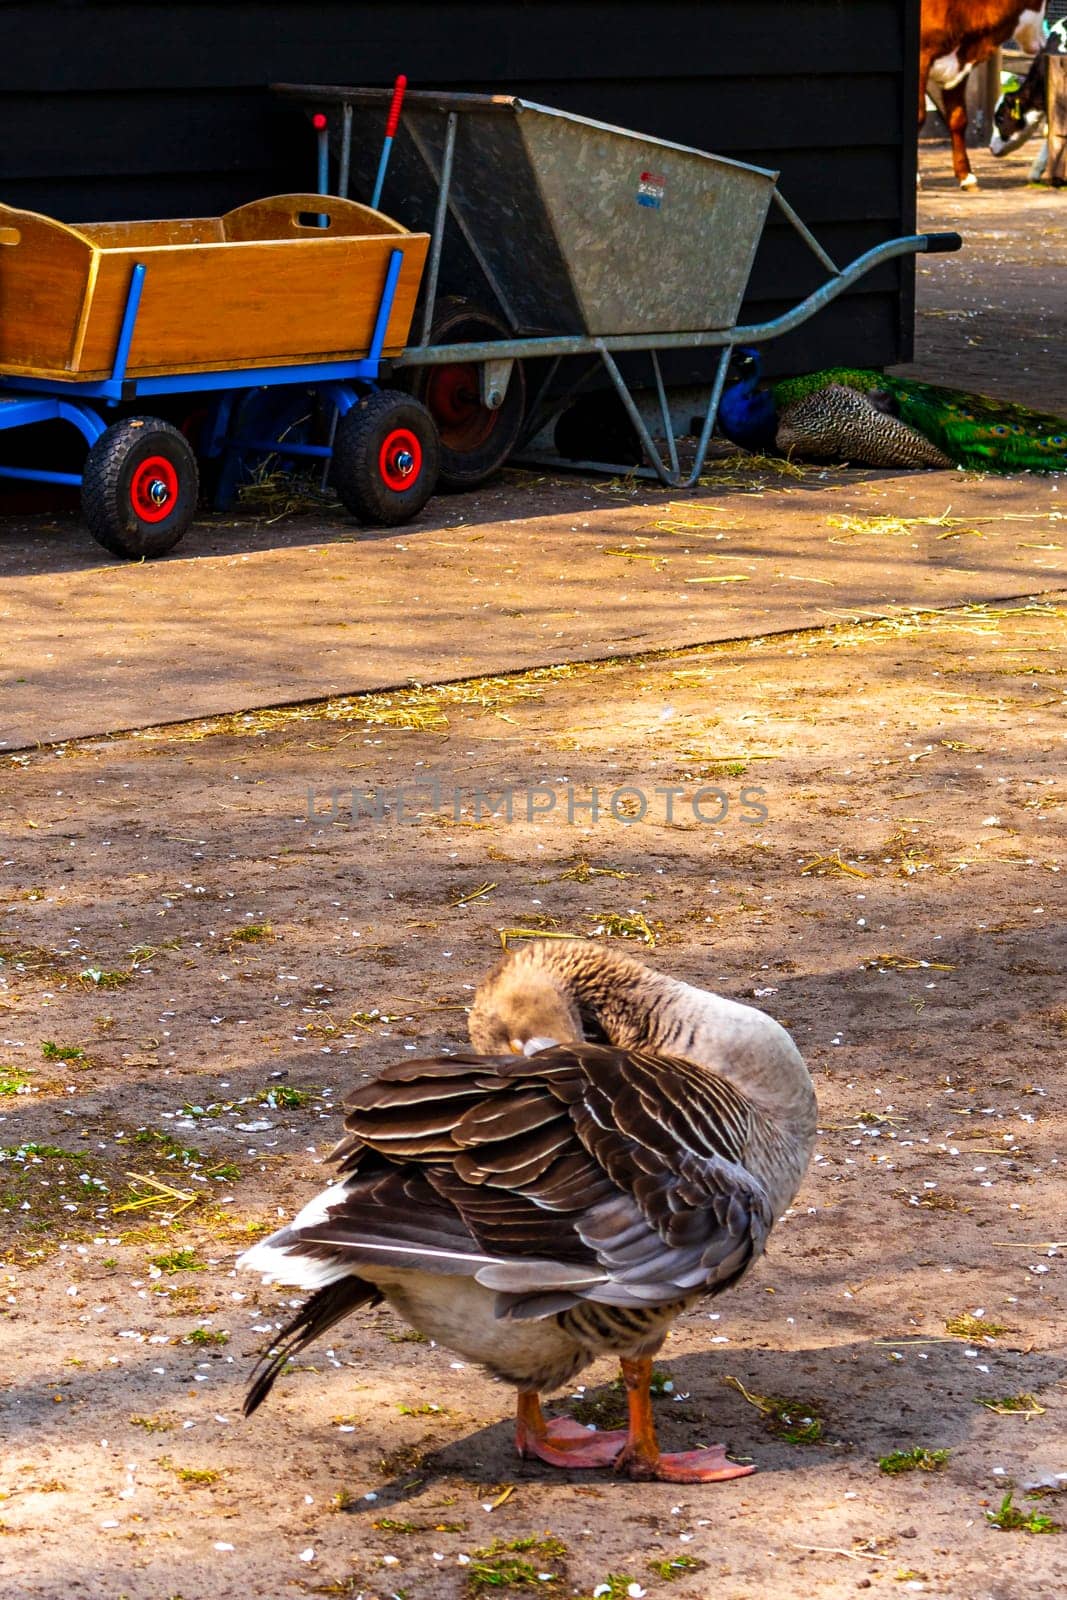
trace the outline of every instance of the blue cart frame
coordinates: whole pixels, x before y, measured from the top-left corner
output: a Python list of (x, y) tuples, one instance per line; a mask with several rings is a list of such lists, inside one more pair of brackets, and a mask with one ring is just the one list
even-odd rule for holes
[[(383, 349), (403, 260), (401, 250), (391, 251), (368, 354), (360, 359), (242, 369), (190, 372), (128, 378), (127, 367), (147, 270), (142, 262), (133, 267), (109, 379), (86, 381), (10, 376), (0, 377), (0, 432), (60, 420), (76, 428), (91, 449), (108, 430), (107, 413), (122, 405), (161, 396), (212, 396), (214, 400), (198, 451), (202, 459), (221, 461), (214, 501), (217, 510), (231, 505), (244, 463), (267, 452), (330, 462), (333, 445), (264, 437), (255, 426), (243, 428), (237, 408), (245, 396), (260, 390), (304, 392), (313, 390), (343, 418), (367, 391), (379, 388)], [(83, 485), (83, 474), (17, 465), (0, 465), (1, 478), (78, 487)]]

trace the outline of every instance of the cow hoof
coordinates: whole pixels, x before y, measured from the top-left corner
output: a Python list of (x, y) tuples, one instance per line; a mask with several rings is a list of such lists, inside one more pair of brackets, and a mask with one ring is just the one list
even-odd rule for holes
[(960, 189), (965, 190), (974, 189), (978, 187), (978, 181), (974, 174), (970, 173), (960, 181)]

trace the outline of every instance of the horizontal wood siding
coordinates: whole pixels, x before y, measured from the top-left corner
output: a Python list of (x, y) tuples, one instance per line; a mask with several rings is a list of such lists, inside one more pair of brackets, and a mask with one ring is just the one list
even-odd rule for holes
[[(781, 190), (839, 261), (914, 226), (914, 93), (918, 0), (680, 0), (651, 7), (594, 0), (465, 0), (424, 5), (395, 0), (261, 4), (71, 3), (7, 4), (0, 0), (0, 200), (74, 221), (220, 213), (265, 193), (306, 188), (314, 179), (314, 140), (303, 116), (269, 95), (270, 81), (389, 83), (399, 70), (416, 86), (513, 91), (573, 111), (781, 170)], [(910, 355), (913, 269), (907, 262), (889, 267), (770, 351), (774, 367), (794, 370), (828, 361), (886, 364)], [(758, 257), (744, 317), (763, 318), (819, 281), (814, 261), (777, 225), (768, 229)]]

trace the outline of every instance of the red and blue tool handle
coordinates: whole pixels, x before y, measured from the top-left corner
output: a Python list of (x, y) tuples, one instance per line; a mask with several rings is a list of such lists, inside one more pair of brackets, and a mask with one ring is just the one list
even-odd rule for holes
[(404, 97), (407, 86), (407, 77), (402, 74), (396, 78), (386, 126), (384, 142), (379, 163), (371, 204), (373, 210), (378, 208), (394, 138), (398, 127)]

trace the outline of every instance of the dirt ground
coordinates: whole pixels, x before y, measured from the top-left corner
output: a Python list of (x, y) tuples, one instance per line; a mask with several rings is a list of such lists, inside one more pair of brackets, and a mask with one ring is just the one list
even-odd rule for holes
[(902, 372), (931, 381), (987, 393), (1062, 416), (1067, 415), (1067, 362), (1063, 359), (1062, 331), (1067, 313), (1067, 251), (1063, 250), (1066, 191), (1026, 182), (1038, 146), (1036, 138), (1000, 159), (981, 149), (970, 152), (978, 188), (961, 193), (953, 177), (947, 144), (921, 145), (922, 189), (919, 196), (919, 227), (928, 231), (956, 230), (964, 236), (964, 247), (957, 255), (920, 257), (917, 272), (916, 361)]
[[(816, 618), (802, 631), (642, 656), (98, 737), (0, 756), (0, 1386), (0, 1596), (148, 1600), (346, 1595), (372, 1600), (473, 1600), (488, 1593), (738, 1600), (834, 1599), (862, 1589), (956, 1600), (1050, 1600), (1067, 1587), (1067, 1520), (1063, 1324), (1064, 976), (1064, 597), (1039, 576), (1030, 598)], [(680, 977), (760, 1005), (789, 1027), (812, 1067), (821, 1107), (819, 1150), (799, 1198), (744, 1285), (682, 1318), (662, 1357), (661, 1434), (670, 1449), (718, 1439), (761, 1470), (731, 1484), (681, 1489), (519, 1463), (511, 1445), (511, 1394), (380, 1312), (356, 1316), (297, 1364), (250, 1423), (239, 1412), (251, 1365), (294, 1299), (233, 1272), (235, 1254), (321, 1186), (344, 1091), (396, 1058), (459, 1044), (471, 991), (502, 945), (541, 932), (603, 937)], [(913, 528), (889, 501), (832, 534), (870, 568), (967, 539), (958, 526)], [(973, 205), (1011, 222), (1041, 191), (956, 197), (933, 184), (922, 201), (930, 227)], [(620, 1401), (605, 1361), (553, 1405), (606, 1426)], [(1014, 595), (1033, 553), (1057, 559), (1058, 521), (1047, 517), (1002, 553)], [(1019, 319), (1012, 366), (1046, 336)], [(892, 1452), (917, 1452), (921, 1468), (890, 1472)]]

